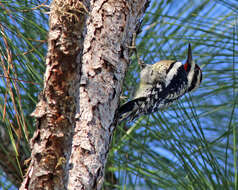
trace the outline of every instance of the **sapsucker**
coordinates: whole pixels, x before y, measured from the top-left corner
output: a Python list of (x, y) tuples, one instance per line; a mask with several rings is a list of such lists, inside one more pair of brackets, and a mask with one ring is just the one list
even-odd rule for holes
[(123, 120), (128, 120), (130, 121), (142, 115), (150, 114), (159, 110), (166, 108), (172, 104), (176, 100), (185, 94), (185, 93), (190, 92), (198, 88), (202, 80), (202, 72), (198, 65), (193, 61), (192, 57), (192, 53), (190, 43), (188, 49), (187, 62), (183, 65), (182, 63), (175, 60), (163, 60), (156, 63), (152, 65), (148, 64), (141, 64), (140, 82), (139, 87), (135, 94), (134, 98), (120, 107), (118, 112), (119, 114), (119, 123)]

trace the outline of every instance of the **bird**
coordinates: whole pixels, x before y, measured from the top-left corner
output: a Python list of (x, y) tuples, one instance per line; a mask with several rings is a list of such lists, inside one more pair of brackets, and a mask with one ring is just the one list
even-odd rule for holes
[(200, 85), (202, 81), (202, 71), (192, 58), (192, 50), (189, 42), (188, 48), (187, 59), (184, 64), (176, 60), (162, 60), (153, 64), (149, 64), (141, 63), (140, 81), (139, 86), (137, 90), (133, 99), (127, 102), (121, 106), (118, 110), (118, 119), (119, 123), (125, 120), (132, 121), (137, 118), (143, 115), (148, 115), (157, 111), (162, 110), (168, 107), (186, 93), (191, 92), (197, 89)]

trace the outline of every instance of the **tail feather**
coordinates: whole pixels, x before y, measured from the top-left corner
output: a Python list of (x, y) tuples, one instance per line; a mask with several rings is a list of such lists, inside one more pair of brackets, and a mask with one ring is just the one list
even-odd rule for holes
[(120, 107), (118, 111), (119, 117), (119, 123), (123, 121), (124, 120), (132, 121), (133, 120), (141, 114), (142, 114), (142, 106), (144, 103), (146, 99), (146, 97), (141, 97), (136, 99), (135, 99), (124, 104)]

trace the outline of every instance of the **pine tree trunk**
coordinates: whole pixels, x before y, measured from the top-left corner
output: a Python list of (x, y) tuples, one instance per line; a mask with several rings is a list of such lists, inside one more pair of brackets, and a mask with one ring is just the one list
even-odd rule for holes
[(78, 0), (54, 0), (51, 5), (50, 18), (50, 27), (48, 45), (48, 53), (46, 61), (46, 70), (44, 78), (44, 87), (38, 104), (32, 115), (37, 119), (37, 127), (31, 142), (32, 151), (30, 164), (24, 180), (20, 189), (96, 189), (100, 189), (103, 182), (104, 170), (112, 134), (115, 127), (115, 114), (119, 104), (119, 99), (121, 87), (126, 70), (129, 63), (129, 51), (128, 46), (130, 46), (132, 34), (137, 30), (139, 23), (148, 2), (145, 0), (86, 0), (82, 2)]

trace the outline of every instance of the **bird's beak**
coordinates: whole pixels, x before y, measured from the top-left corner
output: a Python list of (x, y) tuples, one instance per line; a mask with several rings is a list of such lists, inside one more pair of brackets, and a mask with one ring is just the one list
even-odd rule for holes
[(192, 52), (190, 43), (189, 42), (188, 51), (187, 59), (186, 63), (191, 65), (192, 63)]

